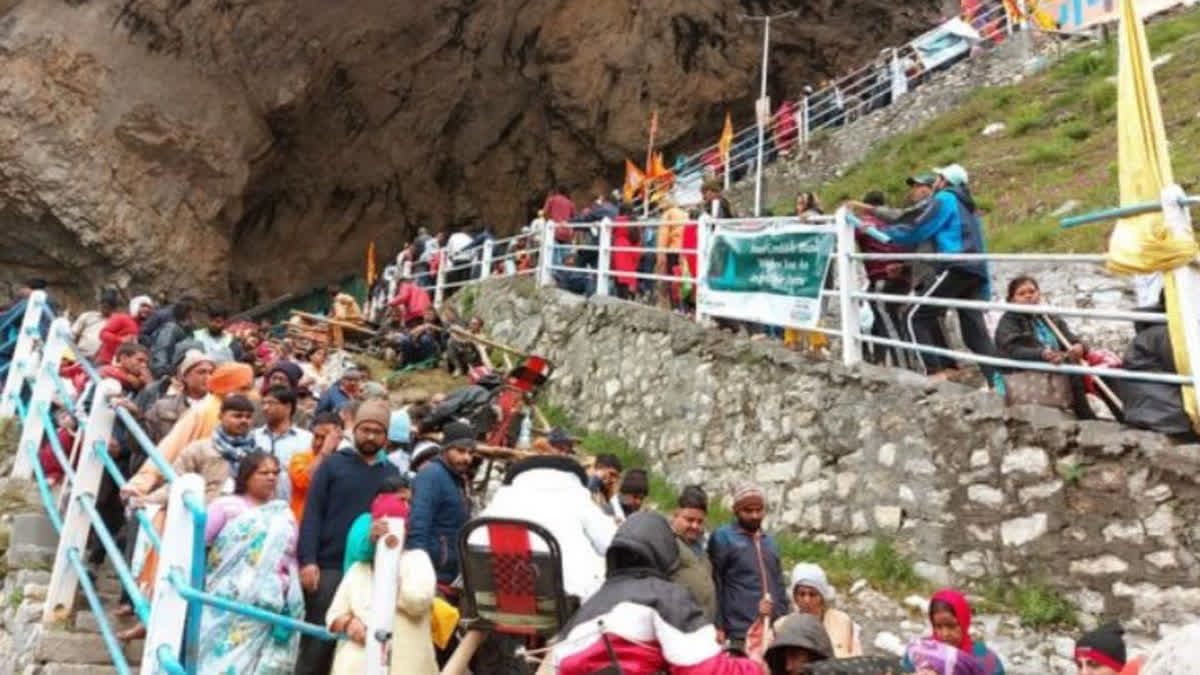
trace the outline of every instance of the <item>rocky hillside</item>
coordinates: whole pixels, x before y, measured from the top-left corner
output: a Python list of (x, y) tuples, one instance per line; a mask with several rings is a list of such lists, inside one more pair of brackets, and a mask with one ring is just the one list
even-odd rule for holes
[(667, 148), (687, 148), (716, 136), (725, 108), (747, 109), (756, 92), (760, 29), (737, 16), (795, 8), (801, 13), (774, 30), (773, 86), (780, 94), (848, 68), (929, 25), (943, 5), (937, 0), (901, 3), (878, 0), (601, 0), (565, 3), (554, 0), (457, 0), (333, 3), (310, 0), (0, 0), (0, 234), (3, 282), (37, 273), (50, 279), (58, 295), (90, 300), (105, 282), (166, 292), (197, 288), (205, 296), (249, 302), (356, 269), (369, 240), (389, 252), (417, 225), (495, 224), (509, 227), (527, 218), (532, 201), (553, 182), (566, 182), (585, 198), (593, 183), (641, 151), (651, 110), (661, 111), (660, 138)]

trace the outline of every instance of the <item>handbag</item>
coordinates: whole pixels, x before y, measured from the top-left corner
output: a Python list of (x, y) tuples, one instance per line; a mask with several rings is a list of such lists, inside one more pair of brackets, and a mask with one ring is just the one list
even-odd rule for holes
[(1067, 410), (1071, 410), (1073, 405), (1073, 396), (1070, 378), (1061, 374), (1033, 371), (1023, 371), (1005, 375), (1005, 397), (1007, 405), (1024, 405), (1028, 404), (1039, 405)]

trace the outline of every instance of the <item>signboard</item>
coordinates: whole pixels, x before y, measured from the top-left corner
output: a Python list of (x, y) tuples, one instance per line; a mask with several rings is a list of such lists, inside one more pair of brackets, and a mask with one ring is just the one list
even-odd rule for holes
[(720, 226), (710, 236), (704, 257), (698, 308), (702, 314), (788, 327), (807, 328), (815, 327), (821, 314), (821, 293), (835, 246), (835, 234), (797, 223), (777, 225), (769, 229)]
[[(1068, 32), (1082, 30), (1101, 24), (1117, 20), (1119, 16), (1119, 0), (1043, 0), (1039, 2), (1028, 0), (1026, 3), (1030, 10), (1039, 9), (1057, 22), (1060, 30)], [(1195, 0), (1135, 0), (1138, 12), (1143, 18), (1179, 5), (1193, 4)]]
[(918, 56), (924, 69), (930, 70), (968, 53), (972, 45), (980, 42), (982, 38), (976, 30), (960, 18), (955, 18), (913, 40), (912, 45)]

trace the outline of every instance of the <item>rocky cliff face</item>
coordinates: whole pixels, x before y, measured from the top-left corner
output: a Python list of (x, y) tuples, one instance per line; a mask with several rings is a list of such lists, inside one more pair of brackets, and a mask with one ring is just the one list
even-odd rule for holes
[(109, 283), (166, 292), (198, 288), (204, 295), (248, 302), (356, 269), (369, 240), (390, 252), (413, 227), (494, 223), (504, 229), (527, 218), (542, 190), (562, 181), (586, 197), (596, 176), (609, 178), (624, 156), (641, 156), (650, 110), (659, 109), (662, 144), (684, 149), (716, 135), (725, 109), (732, 108), (745, 125), (757, 87), (760, 27), (739, 21), (738, 14), (799, 8), (800, 14), (774, 30), (773, 86), (779, 94), (847, 68), (928, 25), (942, 5), (937, 0), (897, 3), (880, 0), (435, 0), (428, 2), (269, 0), (0, 0), (0, 281), (36, 274), (48, 277), (60, 295), (91, 300), (97, 287)]

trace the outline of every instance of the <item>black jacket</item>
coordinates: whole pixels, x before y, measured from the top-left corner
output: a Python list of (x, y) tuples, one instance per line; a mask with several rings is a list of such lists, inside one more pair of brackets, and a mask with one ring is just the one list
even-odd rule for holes
[(372, 500), (385, 478), (399, 475), (399, 469), (381, 452), (370, 465), (353, 448), (342, 448), (323, 461), (313, 477), (307, 498), (299, 532), (298, 555), (300, 566), (315, 563), (322, 569), (342, 569), (347, 534), (354, 520), (360, 515), (369, 511)]
[[(1181, 389), (1178, 385), (1120, 378), (1116, 381), (1118, 394), (1121, 398), (1125, 407), (1125, 422), (1131, 425), (1167, 434), (1194, 437), (1194, 432), (1183, 406)], [(1164, 324), (1156, 324), (1137, 333), (1124, 356), (1123, 369), (1134, 371), (1175, 373), (1176, 369), (1168, 327)]]
[[(994, 341), (1000, 355), (1006, 358), (1031, 361), (1042, 361), (1042, 353), (1046, 348), (1038, 341), (1034, 328), (1035, 315), (1007, 311), (1000, 319), (995, 332)], [(1048, 317), (1072, 344), (1079, 343), (1078, 339), (1069, 329), (1064, 321), (1057, 317)], [(1070, 345), (1059, 345), (1058, 350), (1066, 350)]]

